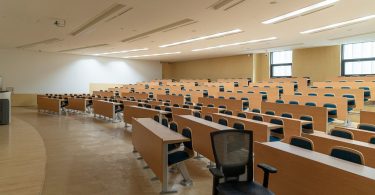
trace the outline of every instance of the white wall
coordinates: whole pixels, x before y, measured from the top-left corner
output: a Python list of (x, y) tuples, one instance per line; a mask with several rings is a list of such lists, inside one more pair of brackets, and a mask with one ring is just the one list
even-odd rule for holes
[(89, 83), (119, 83), (117, 84), (134, 83), (140, 81), (148, 81), (154, 79), (160, 79), (162, 76), (162, 65), (158, 62), (153, 61), (131, 60), (117, 58), (95, 57), (55, 53), (35, 52), (16, 50), (0, 50), (0, 74), (3, 78), (3, 87), (14, 87), (15, 93), (89, 93)]

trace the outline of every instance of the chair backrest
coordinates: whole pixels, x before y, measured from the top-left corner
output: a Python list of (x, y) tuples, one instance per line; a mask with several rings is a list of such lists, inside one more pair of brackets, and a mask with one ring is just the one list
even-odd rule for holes
[(176, 122), (172, 121), (169, 125), (169, 128), (173, 131), (177, 132), (178, 130), (178, 124)]
[(196, 110), (201, 110), (202, 109), (201, 106), (195, 105), (197, 106), (192, 107)]
[(224, 118), (220, 118), (218, 121), (219, 124), (226, 126), (228, 125), (228, 123), (227, 119)]
[(263, 121), (263, 117), (259, 115), (255, 115), (251, 118), (254, 120), (261, 121)]
[(331, 128), (330, 135), (343, 138), (348, 139), (354, 140), (353, 139), (354, 136), (352, 132), (347, 130), (341, 129), (337, 129), (333, 128), (332, 130)]
[(360, 152), (356, 150), (350, 148), (339, 146), (336, 146), (332, 147), (330, 155), (337, 158), (355, 163), (363, 165), (365, 164), (363, 154)]
[(290, 104), (298, 105), (300, 103), (297, 101), (291, 100), (293, 101), (289, 101), (289, 105)]
[(183, 127), (181, 134), (186, 137), (190, 139), (190, 141), (183, 142), (184, 147), (189, 149), (192, 150), (193, 150), (192, 143), (192, 138), (191, 129), (189, 127), (185, 127), (184, 129)]
[(260, 113), (260, 109), (258, 109), (254, 108), (253, 110), (252, 108), (252, 112), (256, 113)]
[(195, 117), (201, 118), (201, 113), (198, 111), (194, 111), (193, 114)]
[(245, 125), (243, 123), (239, 122), (234, 122), (233, 127), (235, 129), (240, 130), (244, 130), (245, 129)]
[(170, 106), (170, 103), (166, 102), (163, 104), (166, 106)]
[(270, 123), (274, 124), (283, 125), (283, 121), (279, 119), (272, 119), (271, 118)]
[(138, 106), (139, 107), (143, 107), (143, 104), (142, 103), (138, 103), (137, 107)]
[(144, 107), (147, 108), (151, 108), (153, 107), (149, 104), (144, 104)]
[(358, 127), (356, 128), (369, 131), (374, 131), (375, 133), (375, 125), (362, 123), (363, 124), (358, 124)]
[(291, 136), (289, 144), (290, 143), (292, 145), (302, 148), (310, 150), (314, 150), (314, 146), (312, 140), (309, 139), (304, 137), (298, 136)]
[(313, 120), (312, 116), (300, 116), (300, 120), (310, 121), (314, 121)]
[(329, 93), (325, 94), (324, 95), (324, 96), (329, 97), (334, 97), (336, 95)]
[(227, 110), (223, 113), (229, 115), (233, 115), (233, 112), (231, 110)]
[(177, 104), (173, 104), (173, 107), (181, 107)]
[(264, 113), (270, 115), (275, 115), (275, 113), (276, 112), (272, 111), (269, 110)]
[(306, 102), (305, 105), (308, 106), (316, 106), (316, 103), (314, 102)]
[(211, 108), (215, 106), (212, 104), (209, 104), (206, 106)]
[(345, 94), (343, 95), (342, 96), (342, 97), (351, 98), (355, 98), (354, 95), (349, 94)]
[(281, 104), (284, 104), (284, 101), (282, 100), (276, 100), (275, 104), (276, 103)]
[(235, 100), (237, 98), (233, 97), (229, 97), (229, 99)]
[(204, 105), (201, 103), (196, 103), (196, 106), (200, 106), (200, 107)]
[(159, 106), (155, 106), (154, 109), (159, 110), (161, 110), (161, 107)]
[(375, 136), (372, 136), (369, 141), (369, 143), (374, 144), (375, 144)]
[(280, 116), (282, 117), (289, 118), (293, 118), (293, 115), (289, 113), (284, 113)]
[(295, 92), (294, 95), (301, 96), (302, 94), (303, 93), (297, 92)]
[(221, 169), (226, 181), (234, 180), (238, 181), (240, 175), (247, 173), (247, 180), (252, 182), (253, 178), (253, 135), (251, 131), (226, 130), (224, 131), (215, 131), (211, 132), (211, 140), (212, 148), (214, 155), (216, 166), (219, 169)]
[(161, 124), (167, 127), (168, 127), (169, 123), (168, 125), (168, 119), (166, 118), (162, 118)]
[(309, 93), (308, 96), (317, 96), (317, 94), (315, 93)]
[(156, 115), (153, 117), (154, 121), (159, 122), (159, 115)]
[(246, 114), (244, 113), (239, 112), (237, 115), (237, 116), (242, 118), (246, 118)]
[(328, 108), (336, 108), (338, 107), (334, 104), (330, 103), (326, 103), (322, 106)]
[(226, 106), (224, 105), (219, 105), (218, 108), (221, 108), (226, 109)]
[(183, 108), (190, 108), (190, 106), (188, 105), (183, 105)]
[(211, 122), (213, 121), (213, 117), (210, 115), (205, 115), (204, 119), (208, 121), (212, 121)]
[(163, 110), (171, 112), (173, 110), (169, 107), (165, 107), (165, 109)]

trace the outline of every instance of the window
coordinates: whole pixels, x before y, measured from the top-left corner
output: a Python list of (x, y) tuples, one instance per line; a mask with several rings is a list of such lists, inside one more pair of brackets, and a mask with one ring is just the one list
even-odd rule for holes
[(271, 52), (270, 56), (271, 68), (271, 77), (287, 77), (292, 76), (292, 51), (282, 51), (278, 52)]
[(375, 74), (375, 42), (363, 42), (365, 43), (360, 43), (348, 44), (342, 45), (342, 68), (341, 66), (342, 75), (364, 75)]

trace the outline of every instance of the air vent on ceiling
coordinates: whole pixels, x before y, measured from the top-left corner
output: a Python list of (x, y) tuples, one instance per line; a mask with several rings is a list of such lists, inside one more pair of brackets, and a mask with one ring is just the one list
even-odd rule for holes
[(192, 21), (194, 22), (187, 23), (183, 25), (178, 26), (173, 28), (167, 29), (161, 32), (166, 32), (174, 30), (180, 28), (185, 27), (196, 23), (199, 21)]
[(126, 6), (122, 4), (115, 3), (95, 17), (91, 19), (87, 22), (81, 26), (77, 29), (70, 33), (71, 35), (75, 36), (81, 33), (91, 27), (105, 19), (115, 13), (120, 11), (121, 10)]
[(233, 8), (237, 6), (246, 1), (247, 0), (241, 0), (237, 2), (224, 9), (224, 11), (228, 11), (228, 10)]
[(148, 36), (154, 33), (160, 32), (175, 28), (189, 24), (195, 22), (197, 22), (193, 20), (188, 18), (163, 26), (149, 31), (148, 31), (122, 40), (122, 42), (128, 42), (133, 41), (140, 38)]
[(129, 7), (124, 10), (120, 12), (114, 16), (106, 20), (105, 22), (108, 22), (123, 15), (124, 14), (132, 10), (133, 8), (134, 7)]
[(237, 6), (246, 1), (247, 0), (218, 0), (218, 1), (208, 7), (208, 9), (219, 10), (223, 8), (224, 11), (226, 11), (232, 8)]
[(21, 49), (33, 47), (40, 44), (50, 44), (55, 42), (62, 41), (62, 39), (54, 38), (50, 38), (52, 39), (49, 39), (41, 41), (36, 42), (23, 45), (19, 46), (18, 46), (15, 48)]
[(57, 51), (59, 52), (63, 52), (74, 51), (84, 49), (86, 49), (100, 47), (110, 45), (108, 44), (96, 44), (98, 45), (94, 45), (86, 46), (82, 47), (74, 48), (63, 50)]
[(371, 31), (373, 32), (370, 32), (358, 34), (351, 35), (347, 36), (337, 37), (329, 39), (330, 40), (339, 40), (344, 39), (351, 38), (355, 37), (368, 35), (375, 34), (375, 31)]

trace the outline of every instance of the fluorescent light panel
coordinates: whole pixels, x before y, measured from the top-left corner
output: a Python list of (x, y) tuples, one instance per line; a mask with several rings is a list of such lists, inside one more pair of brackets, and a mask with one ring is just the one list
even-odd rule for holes
[(253, 40), (243, 42), (239, 42), (230, 44), (221, 45), (210, 47), (198, 49), (191, 50), (194, 52), (198, 51), (209, 50), (214, 49), (227, 47), (234, 46), (242, 45), (246, 44), (262, 42), (269, 41), (277, 39), (277, 37), (269, 37), (269, 38)]
[(208, 39), (215, 38), (228, 35), (238, 33), (243, 31), (240, 29), (234, 29), (234, 30), (223, 32), (218, 33), (209, 35), (196, 38), (186, 40), (169, 44), (158, 46), (162, 48), (174, 46), (178, 45), (185, 44), (197, 41)]
[(145, 51), (150, 49), (147, 48), (143, 48), (141, 49), (125, 50), (124, 51), (108, 52), (104, 53), (92, 54), (93, 55), (107, 55), (112, 54), (127, 53), (141, 51)]
[(130, 56), (126, 56), (123, 58), (133, 58), (146, 57), (150, 57), (157, 56), (168, 55), (179, 54), (182, 52), (170, 52), (168, 53), (153, 54), (144, 55)]
[(329, 6), (339, 1), (340, 0), (326, 0), (321, 2), (298, 10), (288, 13), (284, 15), (279, 16), (262, 22), (264, 24), (271, 24), (279, 22), (287, 19), (296, 17), (304, 14), (310, 12), (314, 11), (321, 8)]
[(343, 22), (337, 23), (330, 25), (318, 28), (307, 30), (299, 33), (304, 34), (309, 34), (323, 31), (330, 30), (336, 28), (350, 25), (362, 22), (375, 18), (375, 15), (370, 15), (368, 16), (367, 16), (351, 20)]

